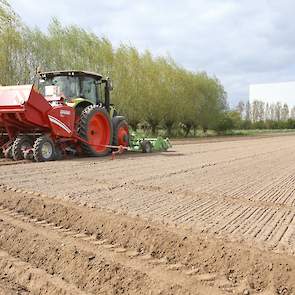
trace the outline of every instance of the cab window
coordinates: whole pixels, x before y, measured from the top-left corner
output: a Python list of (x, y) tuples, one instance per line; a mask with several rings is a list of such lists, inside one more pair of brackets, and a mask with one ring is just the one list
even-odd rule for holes
[(97, 88), (96, 84), (97, 84), (95, 79), (90, 77), (85, 77), (81, 78), (81, 86), (80, 95), (81, 97), (92, 101), (95, 103), (96, 103), (97, 97)]

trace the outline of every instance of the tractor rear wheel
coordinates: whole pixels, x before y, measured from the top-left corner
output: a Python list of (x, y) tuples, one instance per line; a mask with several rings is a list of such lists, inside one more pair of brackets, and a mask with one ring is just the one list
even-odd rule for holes
[(119, 116), (113, 118), (113, 131), (114, 129), (113, 135), (114, 133), (113, 140), (113, 145), (117, 146), (121, 146), (128, 147), (129, 145), (129, 127), (124, 117)]
[(27, 150), (32, 148), (33, 146), (33, 142), (31, 138), (29, 136), (25, 135), (19, 135), (15, 140), (12, 146), (12, 156), (15, 161), (24, 159), (24, 152)]
[(52, 140), (47, 136), (42, 136), (38, 138), (37, 138), (34, 144), (33, 149), (34, 160), (37, 162), (51, 161), (55, 159), (55, 146)]
[(109, 116), (108, 112), (103, 108), (97, 105), (93, 105), (85, 108), (81, 115), (78, 130), (79, 136), (87, 142), (81, 142), (81, 146), (82, 150), (86, 155), (91, 156), (103, 156), (107, 155), (110, 151), (109, 145), (111, 145), (112, 137), (112, 123)]

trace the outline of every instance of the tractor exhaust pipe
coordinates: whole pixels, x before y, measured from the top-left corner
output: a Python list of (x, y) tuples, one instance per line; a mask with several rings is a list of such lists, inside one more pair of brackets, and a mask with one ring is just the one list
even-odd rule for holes
[(112, 82), (110, 78), (106, 78), (106, 79), (102, 81), (105, 83), (105, 100), (104, 105), (105, 103), (105, 107), (109, 113), (110, 109), (110, 91), (113, 90)]

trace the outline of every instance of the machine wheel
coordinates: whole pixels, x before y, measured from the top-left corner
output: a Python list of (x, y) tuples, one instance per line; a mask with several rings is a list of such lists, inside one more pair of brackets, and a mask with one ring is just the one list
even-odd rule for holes
[(5, 150), (4, 150), (3, 154), (4, 152), (4, 157), (8, 159), (12, 159), (12, 145), (11, 145)]
[(55, 150), (55, 160), (62, 160), (63, 159), (63, 155), (62, 150), (58, 147), (56, 147)]
[(142, 152), (145, 153), (151, 153), (152, 151), (152, 149), (153, 147), (151, 142), (147, 140), (143, 140), (141, 143)]
[(35, 161), (38, 162), (51, 161), (55, 159), (55, 146), (52, 140), (47, 136), (42, 136), (38, 138), (37, 138), (34, 144), (33, 149), (33, 153)]
[(114, 129), (113, 136), (113, 145), (118, 146), (122, 145), (120, 146), (128, 147), (129, 145), (129, 127), (124, 117), (119, 116), (113, 118), (113, 131)]
[(86, 155), (91, 156), (105, 156), (110, 152), (110, 148), (105, 146), (111, 144), (112, 136), (112, 124), (108, 112), (103, 108), (96, 105), (92, 105), (85, 108), (81, 115), (78, 131), (80, 137), (87, 141), (88, 143), (81, 142), (81, 146), (82, 150)]
[(4, 158), (5, 157), (3, 148), (1, 146), (0, 148), (0, 158)]
[(32, 160), (30, 161), (34, 160), (33, 149), (28, 150), (24, 151), (24, 159), (27, 160)]
[(0, 158), (4, 158), (4, 153), (3, 146), (5, 142), (2, 135), (1, 137), (0, 135)]
[(12, 156), (15, 161), (24, 159), (24, 152), (27, 150), (32, 148), (33, 147), (33, 143), (31, 138), (29, 136), (25, 135), (19, 135), (15, 140), (12, 146)]

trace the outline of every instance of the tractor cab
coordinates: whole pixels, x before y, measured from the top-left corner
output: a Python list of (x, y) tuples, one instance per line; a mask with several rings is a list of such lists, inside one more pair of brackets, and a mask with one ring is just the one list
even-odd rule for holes
[(82, 109), (89, 105), (103, 105), (110, 112), (110, 98), (111, 82), (108, 78), (104, 79), (100, 74), (83, 71), (53, 71), (51, 72), (47, 72), (39, 73), (39, 78), (37, 82), (39, 91), (47, 98), (58, 97), (62, 97), (67, 104), (72, 107)]

